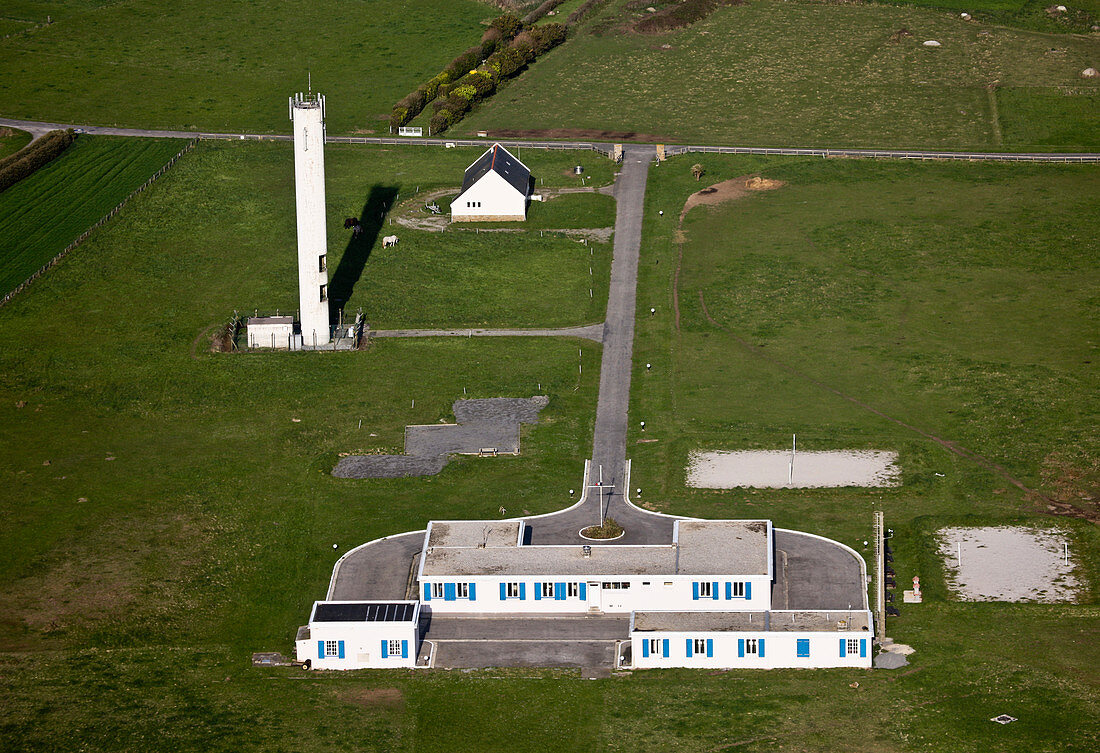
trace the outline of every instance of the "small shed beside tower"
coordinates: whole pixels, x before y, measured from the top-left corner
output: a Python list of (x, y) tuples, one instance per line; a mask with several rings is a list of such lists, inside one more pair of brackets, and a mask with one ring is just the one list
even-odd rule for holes
[(526, 210), (532, 186), (532, 179), (530, 169), (499, 144), (495, 144), (465, 170), (461, 193), (451, 202), (451, 216), (453, 222), (474, 221), (526, 221)]

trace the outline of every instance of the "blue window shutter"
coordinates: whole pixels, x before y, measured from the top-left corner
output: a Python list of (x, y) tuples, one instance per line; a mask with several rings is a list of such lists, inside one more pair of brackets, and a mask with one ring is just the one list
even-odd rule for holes
[(555, 583), (555, 600), (566, 600), (566, 583)]
[(692, 586), (693, 600), (699, 600), (699, 582), (693, 582)]
[(409, 643), (407, 639), (403, 639), (401, 642), (401, 657), (407, 659), (409, 655)]
[(454, 583), (444, 583), (444, 597), (445, 601), (456, 601), (456, 591)]
[(541, 600), (542, 596), (542, 583), (536, 582), (534, 585), (534, 600)]
[(648, 658), (649, 654), (649, 643), (648, 639), (642, 639), (642, 658)]
[(719, 584), (717, 582), (713, 582), (711, 591), (712, 595), (712, 600), (719, 600), (719, 587), (718, 589)]
[(809, 647), (809, 639), (805, 638), (796, 639), (797, 657), (804, 658), (808, 658), (810, 654)]
[(470, 601), (476, 601), (476, 583), (468, 583), (468, 595)]
[(502, 581), (499, 586), (500, 594), (500, 600), (506, 600), (506, 584)]
[(431, 583), (424, 583), (424, 601), (431, 601)]
[(765, 639), (761, 637), (758, 641), (758, 658), (764, 658), (765, 654)]
[(867, 639), (860, 639), (860, 658), (866, 658), (867, 654)]
[(381, 658), (388, 658), (388, 642), (384, 638), (381, 642)]
[(693, 655), (693, 642), (691, 638), (686, 638), (686, 656), (690, 659)]
[(663, 639), (662, 649), (662, 653), (664, 658), (668, 658), (670, 655), (670, 643), (669, 639)]
[(839, 638), (839, 656), (842, 658), (846, 657), (846, 638)]
[(713, 639), (706, 639), (706, 654), (708, 658), (713, 658), (714, 654), (714, 650)]
[(521, 600), (525, 600), (525, 591), (526, 591), (525, 587), (525, 583), (521, 582), (520, 585), (520, 598)]
[(318, 648), (318, 658), (321, 659), (325, 658), (324, 641), (322, 640), (317, 640)]
[(583, 582), (579, 584), (579, 598), (582, 600), (587, 600), (587, 583)]
[(745, 654), (745, 640), (742, 638), (738, 638), (738, 658), (744, 658)]
[(745, 587), (744, 592), (746, 601), (751, 599), (751, 581), (745, 581)]
[(341, 639), (338, 643), (338, 658), (342, 659), (345, 658), (345, 642)]
[(732, 600), (732, 582), (725, 582), (725, 600)]

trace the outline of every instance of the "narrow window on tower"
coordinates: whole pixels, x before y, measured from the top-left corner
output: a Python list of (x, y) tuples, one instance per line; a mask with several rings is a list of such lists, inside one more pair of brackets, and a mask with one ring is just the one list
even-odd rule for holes
[(323, 302), (327, 300), (327, 285), (320, 285), (320, 301)]
[[(327, 268), (326, 255), (320, 255), (318, 258), (318, 272), (325, 272)], [(325, 298), (322, 294), (322, 300)]]

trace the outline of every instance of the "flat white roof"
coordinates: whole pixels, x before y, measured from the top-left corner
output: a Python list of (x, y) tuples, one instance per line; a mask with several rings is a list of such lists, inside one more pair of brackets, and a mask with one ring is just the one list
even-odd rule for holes
[(505, 544), (509, 540), (519, 542), (521, 522), (478, 521), (431, 523), (426, 537), (420, 572), (422, 576), (544, 576), (551, 575), (572, 576), (689, 575), (722, 576), (771, 574), (771, 525), (767, 520), (745, 521), (735, 520), (701, 521), (676, 521), (673, 543), (660, 545), (622, 545), (593, 543), (589, 545), (521, 546)]

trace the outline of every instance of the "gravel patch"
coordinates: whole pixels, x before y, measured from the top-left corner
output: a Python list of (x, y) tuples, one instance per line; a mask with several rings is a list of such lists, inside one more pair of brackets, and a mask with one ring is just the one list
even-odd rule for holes
[(421, 425), (406, 426), (404, 455), (353, 455), (341, 459), (331, 473), (340, 478), (394, 478), (438, 474), (447, 463), (450, 454), (475, 454), (490, 448), (501, 454), (518, 454), (520, 450), (520, 423), (537, 423), (539, 413), (550, 401), (545, 395), (529, 398), (502, 398), (459, 400), (452, 405), (457, 424)]
[[(943, 528), (938, 532), (939, 550), (945, 561), (949, 586), (963, 601), (1054, 602), (1075, 602), (1079, 582), (1074, 575), (1073, 552), (1068, 563), (1063, 560), (1063, 547), (1068, 535), (1062, 530), (1003, 526), (997, 527)], [(958, 558), (961, 545), (961, 564)]]
[(728, 489), (743, 487), (766, 488), (884, 487), (895, 486), (900, 483), (900, 470), (896, 465), (897, 453), (884, 451), (798, 451), (793, 457), (793, 480), (789, 484), (791, 456), (790, 450), (774, 451), (695, 451), (690, 454), (686, 485), (697, 488)]

